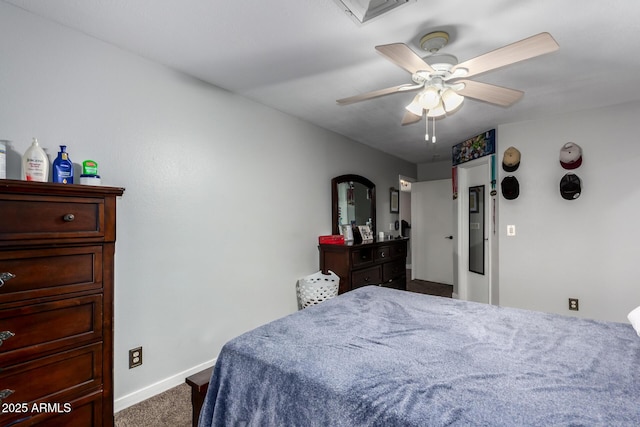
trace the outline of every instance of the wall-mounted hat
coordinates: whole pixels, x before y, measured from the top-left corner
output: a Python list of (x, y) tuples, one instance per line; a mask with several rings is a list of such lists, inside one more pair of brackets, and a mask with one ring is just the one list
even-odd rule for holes
[(517, 179), (513, 176), (506, 176), (501, 182), (501, 188), (504, 199), (511, 200), (516, 199), (519, 195), (519, 183)]
[(576, 175), (572, 173), (568, 173), (563, 176), (560, 182), (560, 193), (563, 198), (567, 200), (572, 200), (576, 199), (580, 196), (581, 192), (581, 182), (580, 178)]
[(560, 163), (563, 168), (571, 170), (579, 167), (582, 163), (582, 151), (580, 146), (572, 142), (567, 142), (569, 143), (564, 144), (560, 151)]
[(511, 146), (505, 150), (503, 157), (503, 161), (502, 166), (503, 170), (508, 172), (512, 172), (518, 169), (520, 162), (521, 157), (521, 153), (516, 148)]

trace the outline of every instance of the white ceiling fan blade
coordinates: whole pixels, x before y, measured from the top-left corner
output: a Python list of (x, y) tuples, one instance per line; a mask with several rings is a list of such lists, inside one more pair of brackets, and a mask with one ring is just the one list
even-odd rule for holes
[(376, 46), (375, 49), (391, 61), (412, 74), (422, 70), (432, 72), (435, 70), (406, 45), (402, 43), (395, 43), (392, 44)]
[(507, 88), (495, 85), (469, 80), (458, 80), (455, 84), (464, 83), (464, 88), (455, 91), (459, 94), (471, 98), (506, 107), (510, 106), (519, 100), (524, 95), (523, 91)]
[(394, 93), (407, 91), (419, 89), (423, 86), (421, 85), (404, 84), (396, 86), (378, 90), (357, 95), (345, 98), (340, 99), (336, 101), (339, 105), (346, 105), (366, 100), (375, 98)]
[(544, 32), (511, 44), (463, 62), (453, 67), (451, 71), (453, 73), (459, 69), (465, 69), (469, 71), (462, 77), (470, 77), (508, 65), (558, 50), (559, 46), (549, 33)]
[(401, 125), (404, 126), (410, 124), (412, 124), (418, 122), (422, 119), (422, 116), (414, 114), (408, 111), (406, 111), (403, 117)]

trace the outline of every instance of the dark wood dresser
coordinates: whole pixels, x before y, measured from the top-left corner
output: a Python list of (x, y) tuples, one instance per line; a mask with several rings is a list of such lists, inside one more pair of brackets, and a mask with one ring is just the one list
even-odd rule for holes
[(0, 400), (0, 425), (93, 426), (113, 426), (113, 308), (114, 250), (116, 235), (116, 198), (124, 193), (122, 188), (0, 180)]
[(393, 240), (375, 241), (371, 243), (358, 244), (346, 243), (342, 245), (324, 244), (319, 244), (320, 258), (320, 269), (324, 272), (331, 270), (340, 277), (339, 294), (367, 285), (379, 285), (399, 289), (406, 290), (406, 272), (407, 238)]

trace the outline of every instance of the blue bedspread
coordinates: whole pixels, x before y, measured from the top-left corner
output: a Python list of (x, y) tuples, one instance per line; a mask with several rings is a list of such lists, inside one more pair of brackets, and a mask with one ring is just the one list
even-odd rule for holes
[(461, 301), (370, 286), (355, 290), (270, 323), (233, 339), (224, 346), (217, 360), (200, 419), (200, 426), (426, 426), (473, 425), (496, 426), (640, 426), (640, 339), (629, 324), (595, 321)]

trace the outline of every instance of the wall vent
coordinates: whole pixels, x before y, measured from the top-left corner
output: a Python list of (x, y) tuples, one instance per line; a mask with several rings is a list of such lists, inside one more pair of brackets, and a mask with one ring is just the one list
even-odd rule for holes
[(334, 0), (356, 23), (362, 24), (380, 16), (398, 7), (408, 3), (418, 1), (416, 0)]

